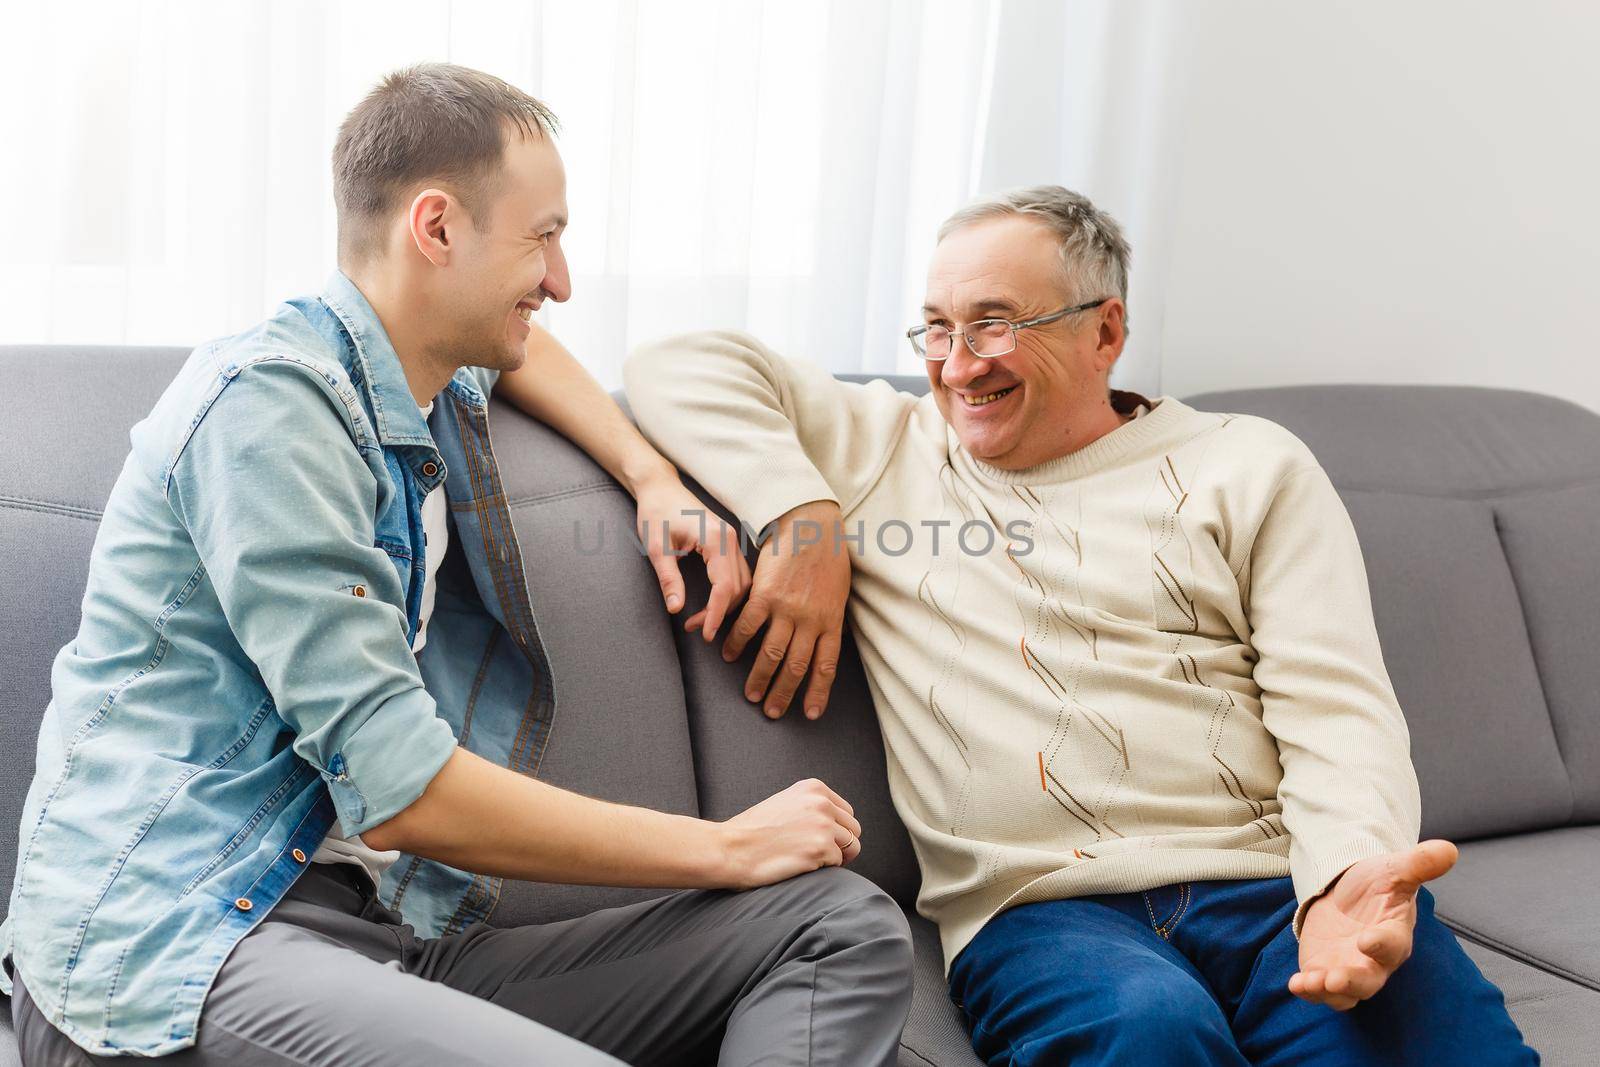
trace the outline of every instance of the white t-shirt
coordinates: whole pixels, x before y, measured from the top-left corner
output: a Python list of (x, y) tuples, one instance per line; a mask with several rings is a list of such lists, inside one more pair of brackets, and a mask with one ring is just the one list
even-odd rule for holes
[[(417, 630), (412, 642), (413, 653), (420, 652), (426, 642), (427, 625), (435, 604), (437, 589), (436, 574), (448, 548), (447, 505), (442, 482), (423, 499), (422, 514), (425, 542), (425, 577)], [(346, 839), (336, 823), (312, 857), (312, 863), (350, 863), (362, 867), (377, 885), (388, 868), (396, 862), (400, 854), (398, 850), (377, 851), (367, 846), (358, 835)], [(420, 408), (424, 419), (430, 417), (433, 407), (432, 403)]]

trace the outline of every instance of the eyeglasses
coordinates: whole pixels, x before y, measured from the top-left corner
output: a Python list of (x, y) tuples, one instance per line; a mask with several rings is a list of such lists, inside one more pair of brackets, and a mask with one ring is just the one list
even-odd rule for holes
[[(980, 320), (965, 325), (960, 332), (971, 354), (984, 358), (994, 358), (1008, 354), (1016, 349), (1016, 331), (1054, 322), (1070, 314), (1097, 307), (1107, 302), (1111, 298), (1102, 298), (1019, 323), (997, 318)], [(923, 325), (907, 330), (907, 336), (917, 354), (929, 362), (944, 361), (953, 351), (953, 331), (944, 325)]]

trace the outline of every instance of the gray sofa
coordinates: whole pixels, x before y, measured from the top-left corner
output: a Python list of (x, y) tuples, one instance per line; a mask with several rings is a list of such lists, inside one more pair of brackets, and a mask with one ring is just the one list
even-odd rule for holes
[[(1191, 399), (1200, 408), (1260, 414), (1283, 423), (1307, 440), (1342, 491), (1365, 546), (1377, 619), (1395, 686), (1410, 723), (1428, 833), (1463, 842), (1460, 867), (1435, 887), (1441, 910), (1488, 974), (1505, 990), (1513, 1015), (1548, 1064), (1595, 1063), (1600, 1029), (1600, 654), (1600, 417), (1565, 401), (1527, 393), (1458, 388), (1307, 387), (1211, 394)], [(801, 777), (819, 775), (853, 801), (866, 828), (859, 868), (911, 910), (918, 881), (913, 855), (888, 801), (881, 743), (857, 657), (848, 649), (831, 710), (820, 723), (764, 720), (740, 695), (744, 666), (731, 666), (665, 617), (645, 560), (574, 551), (574, 523), (628, 529), (631, 501), (600, 469), (549, 430), (501, 403), (494, 417), (496, 442), (560, 698), (542, 778), (614, 800), (722, 819)], [(0, 725), (0, 888), (11, 885), (18, 822), (54, 653), (74, 635), (96, 519), (128, 449), (127, 429), (149, 409), (185, 354), (171, 348), (0, 347)], [(920, 971), (902, 1064), (977, 1064), (942, 983), (935, 929), (913, 914)], [(494, 916), (502, 924), (551, 920), (646, 895), (636, 891), (508, 884)], [(7, 1005), (0, 1004), (0, 1067), (17, 1062)]]

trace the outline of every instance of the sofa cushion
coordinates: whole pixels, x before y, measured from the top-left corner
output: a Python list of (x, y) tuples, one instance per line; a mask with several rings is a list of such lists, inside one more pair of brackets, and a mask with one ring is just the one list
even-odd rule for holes
[(1392, 682), (1410, 732), (1413, 761), (1422, 791), (1424, 835), (1459, 839), (1566, 823), (1571, 813), (1571, 789), (1543, 696), (1515, 586), (1497, 535), (1493, 509), (1483, 501), (1347, 489), (1340, 490), (1362, 540), (1375, 616)]
[[(862, 852), (852, 867), (906, 905), (913, 904), (921, 881), (908, 834), (893, 809), (888, 791), (884, 744), (859, 656), (847, 628), (828, 708), (820, 720), (807, 720), (799, 710), (799, 696), (783, 719), (771, 720), (743, 697), (743, 687), (760, 644), (752, 641), (738, 663), (724, 663), (719, 652), (726, 625), (713, 645), (675, 624), (703, 816), (724, 820), (802, 779), (820, 778), (850, 803), (862, 828)], [(683, 562), (690, 605), (703, 604), (708, 591), (703, 565), (693, 556)], [(690, 488), (706, 500), (704, 491), (690, 480)], [(727, 519), (728, 513), (713, 501), (713, 510)]]
[(1590, 1067), (1595, 1061), (1594, 1050), (1600, 1046), (1600, 993), (1463, 938), (1463, 947), (1487, 978), (1502, 990), (1510, 1014), (1526, 1042), (1539, 1053), (1544, 1067)]
[[(595, 796), (687, 814), (698, 810), (675, 646), (647, 563), (640, 557), (589, 558), (571, 550), (573, 521), (600, 516), (631, 528), (632, 506), (625, 493), (569, 441), (497, 400), (491, 416), (496, 449), (528, 575), (531, 597), (556, 678), (557, 716), (539, 778)], [(0, 604), (0, 741), (0, 885), (8, 891), (13, 877), (21, 808), (30, 780), (40, 718), (48, 702), (52, 658), (76, 633), (90, 552), (101, 509), (129, 450), (128, 431), (152, 406), (188, 354), (184, 349), (0, 347), (0, 376), (31, 404), (14, 406), (0, 422), (0, 453), (10, 458), (0, 490), (0, 579), (9, 591)], [(506, 924), (557, 919), (649, 895), (648, 891), (507, 883), (493, 919)], [(0, 891), (0, 918), (10, 894)]]
[(50, 672), (54, 656), (76, 633), (90, 552), (97, 527), (97, 514), (53, 509), (48, 503), (20, 503), (0, 497), (0, 580), (8, 590), (0, 600), (0, 631), (7, 635), (0, 645), (0, 920), (6, 915), (16, 859), (22, 809), (33, 771), (40, 721), (51, 697)]
[[(698, 772), (701, 808), (706, 818), (726, 818), (805, 777), (819, 777), (849, 801), (863, 827), (863, 850), (853, 868), (879, 885), (910, 910), (920, 886), (920, 875), (908, 834), (893, 808), (888, 792), (884, 746), (870, 693), (853, 639), (846, 627), (839, 668), (826, 714), (813, 723), (798, 712), (799, 696), (789, 714), (774, 723), (743, 698), (742, 689), (757, 650), (754, 642), (739, 663), (730, 665), (720, 659), (720, 642), (710, 645), (676, 627)], [(691, 558), (684, 572), (692, 577), (691, 602), (704, 602), (704, 570)], [(920, 395), (929, 389), (926, 378), (893, 375), (887, 379), (898, 389)], [(732, 522), (731, 514), (686, 475), (686, 483), (722, 517)], [(862, 382), (878, 379), (878, 375), (844, 374), (842, 380)]]
[(916, 915), (909, 915), (915, 955), (913, 998), (902, 1042), (900, 1065), (906, 1067), (981, 1067), (982, 1062), (973, 1050), (962, 1014), (950, 999), (943, 971), (942, 956), (937, 928), (930, 922)]
[(1572, 402), (1542, 393), (1459, 386), (1351, 385), (1310, 385), (1203, 393), (1185, 400), (1206, 410), (1251, 413), (1277, 421), (1303, 438), (1337, 485), (1408, 494), (1486, 498), (1600, 478), (1600, 416)]
[(71, 346), (0, 346), (0, 369), (5, 375), (7, 397), (27, 397), (27, 404), (8, 404), (0, 429), (7, 460), (0, 498), (43, 500), (55, 505), (90, 510), (97, 518), (130, 450), (128, 430), (148, 413), (189, 354), (190, 349), (168, 347)]
[(129, 450), (128, 430), (148, 410), (187, 354), (185, 350), (0, 346), (0, 375), (10, 396), (30, 398), (28, 404), (9, 404), (0, 425), (0, 454), (6, 457), (0, 491), (0, 584), (7, 590), (0, 603), (0, 735), (0, 920), (6, 915), (16, 859), (21, 811), (31, 779), (40, 721), (51, 697), (50, 670), (56, 653), (73, 638), (78, 626), (90, 552), (103, 505)]
[(1560, 747), (1568, 762), (1574, 822), (1600, 822), (1600, 657), (1595, 654), (1596, 619), (1600, 611), (1600, 476), (1572, 485), (1558, 485), (1497, 500), (1495, 514), (1512, 575), (1520, 595), (1534, 658)]
[(1204, 394), (1188, 400), (1201, 409), (1257, 414), (1281, 423), (1306, 441), (1342, 493), (1361, 538), (1384, 655), (1411, 728), (1413, 757), (1421, 781), (1425, 832), (1465, 838), (1595, 820), (1600, 803), (1600, 668), (1587, 646), (1587, 606), (1600, 591), (1600, 541), (1592, 534), (1600, 503), (1600, 416), (1559, 397), (1459, 386), (1305, 386)]
[(1466, 843), (1456, 868), (1432, 885), (1439, 915), (1460, 933), (1503, 953), (1600, 993), (1600, 925), (1594, 918), (1596, 887), (1600, 885), (1600, 825), (1566, 828)]
[[(630, 496), (581, 450), (553, 430), (498, 399), (489, 414), (495, 450), (523, 557), (530, 598), (554, 674), (556, 709), (549, 746), (537, 773), (540, 780), (593, 797), (685, 815), (699, 814), (683, 689), (671, 628), (649, 562), (635, 550), (590, 552), (589, 530), (632, 531), (635, 512)], [(660, 890), (507, 882), (490, 921), (502, 926), (553, 921), (661, 894)]]
[(8, 998), (0, 997), (0, 1067), (22, 1067), (11, 1015), (11, 1006)]

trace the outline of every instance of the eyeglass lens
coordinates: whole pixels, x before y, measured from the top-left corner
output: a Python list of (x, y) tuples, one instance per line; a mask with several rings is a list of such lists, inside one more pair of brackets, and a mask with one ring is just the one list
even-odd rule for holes
[[(964, 332), (967, 343), (976, 356), (994, 356), (1006, 354), (1014, 348), (1014, 341), (1010, 324), (1004, 320), (984, 320), (966, 326)], [(922, 336), (926, 355), (933, 358), (947, 358), (952, 352), (952, 333), (948, 328), (941, 326), (932, 326)]]

